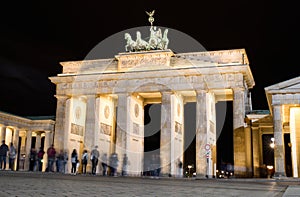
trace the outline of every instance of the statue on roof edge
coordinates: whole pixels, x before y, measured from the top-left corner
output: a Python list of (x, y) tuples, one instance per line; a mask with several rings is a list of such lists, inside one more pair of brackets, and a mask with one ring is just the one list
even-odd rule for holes
[(125, 33), (125, 37), (124, 37), (126, 41), (125, 51), (128, 52), (146, 51), (153, 50), (165, 50), (168, 48), (169, 40), (167, 36), (168, 32), (168, 29), (165, 29), (163, 35), (161, 29), (156, 27), (157, 26), (153, 26), (154, 19), (153, 17), (155, 10), (154, 10), (150, 12), (145, 11), (149, 17), (148, 19), (151, 25), (150, 28), (150, 36), (148, 42), (143, 39), (142, 40), (141, 34), (138, 30), (136, 33), (136, 40), (133, 40), (130, 34), (129, 33)]

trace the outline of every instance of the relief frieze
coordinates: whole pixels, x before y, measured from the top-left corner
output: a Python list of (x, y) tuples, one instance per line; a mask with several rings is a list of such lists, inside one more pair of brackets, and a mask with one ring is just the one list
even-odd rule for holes
[(136, 54), (130, 53), (130, 55), (128, 54), (122, 54), (115, 57), (118, 59), (118, 68), (119, 70), (126, 69), (143, 66), (153, 66), (158, 65), (165, 66), (169, 66), (171, 57), (171, 55), (174, 53), (167, 51), (163, 52), (151, 53), (138, 53)]

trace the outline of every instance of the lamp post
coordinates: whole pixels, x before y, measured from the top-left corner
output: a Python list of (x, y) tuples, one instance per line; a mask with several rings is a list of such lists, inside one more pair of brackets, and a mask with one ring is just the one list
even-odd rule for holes
[(275, 147), (275, 143), (274, 142), (275, 140), (273, 136), (271, 139), (270, 147), (273, 148)]
[(189, 173), (189, 178), (191, 174), (190, 175), (190, 171), (193, 166), (192, 165), (188, 165)]

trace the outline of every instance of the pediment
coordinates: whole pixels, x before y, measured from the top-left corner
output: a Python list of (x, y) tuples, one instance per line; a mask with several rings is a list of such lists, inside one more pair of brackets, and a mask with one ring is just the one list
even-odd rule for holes
[(274, 92), (272, 93), (279, 92), (283, 92), (283, 91), (287, 93), (292, 92), (294, 93), (297, 92), (299, 93), (300, 91), (300, 77), (297, 77), (286, 81), (275, 84), (271, 86), (266, 87), (265, 90), (267, 92)]
[(293, 78), (289, 80), (281, 82), (265, 88), (265, 91), (269, 108), (269, 109), (272, 115), (273, 112), (272, 109), (272, 95), (281, 95), (279, 94), (286, 95), (295, 95), (300, 93), (300, 75), (299, 77)]
[(296, 84), (286, 88), (287, 89), (300, 89), (300, 83)]

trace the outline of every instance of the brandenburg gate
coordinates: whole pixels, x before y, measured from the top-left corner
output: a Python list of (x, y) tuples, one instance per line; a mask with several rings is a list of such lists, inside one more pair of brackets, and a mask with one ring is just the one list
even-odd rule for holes
[(160, 159), (161, 176), (176, 176), (176, 163), (177, 159), (183, 160), (184, 146), (184, 105), (189, 102), (196, 102), (196, 161), (195, 168), (198, 177), (214, 176), (217, 152), (216, 147), (216, 103), (222, 101), (233, 101), (234, 153), (234, 170), (236, 176), (245, 176), (252, 170), (245, 144), (247, 140), (247, 135), (245, 127), (245, 112), (249, 103), (248, 92), (255, 84), (249, 65), (245, 49), (179, 53), (175, 53), (166, 48), (140, 51), (129, 51), (117, 54), (113, 58), (90, 60), (61, 62), (63, 69), (62, 73), (49, 78), (56, 86), (57, 108), (54, 141), (56, 149), (65, 149), (71, 151), (74, 147), (81, 153), (85, 148), (89, 153), (97, 144), (100, 155), (117, 153), (120, 161), (118, 170), (121, 170), (123, 154), (127, 153), (130, 163), (127, 170), (130, 176), (140, 176), (144, 166), (144, 108), (145, 104), (161, 103), (160, 147), (158, 151)]

